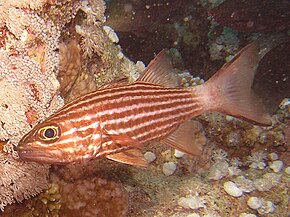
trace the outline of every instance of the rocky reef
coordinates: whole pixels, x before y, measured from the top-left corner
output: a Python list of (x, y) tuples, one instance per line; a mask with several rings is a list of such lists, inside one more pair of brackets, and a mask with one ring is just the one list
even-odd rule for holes
[(139, 72), (134, 64), (123, 55), (119, 46), (115, 45), (115, 39), (103, 23), (105, 7), (104, 1), (1, 1), (0, 29), (1, 33), (0, 54), (1, 58), (0, 83), (2, 88), (0, 114), (1, 125), (0, 132), (1, 145), (0, 158), (1, 165), (0, 198), (0, 208), (2, 212), (5, 206), (14, 202), (18, 202), (36, 195), (48, 186), (47, 178), (50, 166), (18, 161), (14, 148), (25, 133), (31, 130), (33, 126), (53, 113), (67, 102), (119, 77), (126, 76), (136, 80)]
[[(8, 1), (0, 0), (0, 85), (2, 89), (0, 96), (0, 216), (100, 216), (125, 217), (172, 216), (176, 217), (219, 216), (289, 216), (290, 155), (290, 121), (289, 84), (289, 73), (284, 73), (290, 61), (287, 57), (276, 58), (289, 47), (288, 24), (279, 29), (279, 35), (274, 28), (272, 33), (243, 33), (229, 18), (224, 21), (219, 19), (220, 11), (229, 14), (233, 7), (219, 1), (185, 1), (181, 4), (174, 0), (156, 3), (156, 1), (133, 1), (113, 0), (106, 3), (102, 0), (34, 0)], [(193, 157), (158, 143), (146, 146), (143, 151), (149, 165), (147, 169), (124, 165), (105, 159), (99, 159), (79, 165), (51, 166), (20, 161), (14, 149), (22, 137), (41, 121), (75, 98), (95, 90), (103, 85), (125, 77), (131, 82), (136, 80), (154, 54), (164, 48), (169, 47), (178, 76), (180, 85), (185, 87), (204, 83), (223, 63), (230, 60), (242, 46), (258, 38), (270, 35), (276, 37), (284, 36), (280, 46), (272, 50), (258, 68), (257, 79), (255, 88), (261, 92), (265, 86), (260, 81), (267, 83), (267, 87), (272, 90), (279, 88), (279, 94), (275, 96), (268, 95), (263, 99), (272, 105), (272, 126), (268, 127), (257, 126), (230, 116), (213, 113), (204, 114), (195, 120), (200, 126), (200, 131), (207, 139), (202, 155)], [(265, 74), (269, 64), (280, 72), (271, 81), (271, 76)], [(251, 31), (259, 30), (264, 22), (251, 26)], [(264, 74), (258, 72), (261, 67)], [(267, 25), (267, 32), (272, 29)]]

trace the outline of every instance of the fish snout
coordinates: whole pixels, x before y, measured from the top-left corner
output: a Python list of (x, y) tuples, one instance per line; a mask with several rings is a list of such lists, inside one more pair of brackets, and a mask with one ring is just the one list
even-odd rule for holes
[(26, 161), (31, 161), (41, 163), (48, 163), (48, 164), (52, 163), (54, 158), (49, 153), (38, 148), (33, 147), (32, 144), (28, 143), (23, 143), (20, 141), (18, 145), (15, 149), (17, 152), (20, 159)]

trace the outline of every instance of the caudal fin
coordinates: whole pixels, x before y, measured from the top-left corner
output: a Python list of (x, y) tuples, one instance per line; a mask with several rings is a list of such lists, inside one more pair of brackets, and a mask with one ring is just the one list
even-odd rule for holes
[(240, 117), (250, 120), (263, 125), (271, 125), (271, 120), (270, 116), (266, 111), (261, 100), (254, 93), (251, 88), (254, 78), (255, 72), (259, 62), (268, 51), (271, 48), (261, 49), (258, 42), (253, 42), (241, 50), (232, 61), (226, 64), (212, 77), (204, 84), (204, 90), (203, 94), (205, 99), (204, 103), (207, 111), (213, 111), (222, 112), (233, 116)]

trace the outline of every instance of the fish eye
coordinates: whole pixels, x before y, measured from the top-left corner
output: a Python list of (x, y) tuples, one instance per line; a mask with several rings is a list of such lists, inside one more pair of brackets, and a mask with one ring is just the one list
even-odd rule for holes
[(60, 136), (60, 131), (59, 127), (55, 125), (50, 125), (52, 126), (46, 126), (39, 129), (38, 132), (39, 138), (43, 141), (50, 142), (48, 141), (53, 141), (59, 138)]
[(51, 138), (55, 137), (56, 134), (55, 129), (49, 128), (48, 128), (44, 130), (44, 136), (47, 138)]

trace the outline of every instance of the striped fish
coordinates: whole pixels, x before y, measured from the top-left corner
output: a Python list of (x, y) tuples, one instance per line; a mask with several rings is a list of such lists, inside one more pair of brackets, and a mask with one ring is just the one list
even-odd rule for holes
[(205, 139), (198, 124), (190, 119), (206, 112), (221, 112), (252, 121), (264, 125), (271, 125), (271, 118), (265, 111), (260, 101), (253, 94), (251, 87), (254, 77), (255, 69), (263, 55), (260, 51), (259, 43), (252, 43), (239, 52), (233, 60), (225, 65), (209, 80), (205, 84), (186, 88), (176, 88), (176, 77), (171, 75), (172, 69), (165, 50), (160, 53), (152, 60), (143, 74), (135, 83), (129, 83), (122, 81), (107, 85), (96, 91), (83, 96), (66, 105), (46, 120), (36, 126), (19, 142), (17, 150), (22, 160), (53, 164), (61, 164), (88, 160), (104, 156), (115, 161), (138, 166), (146, 166), (146, 162), (140, 150), (146, 144), (151, 142), (160, 141), (184, 152), (193, 155), (200, 155)]

